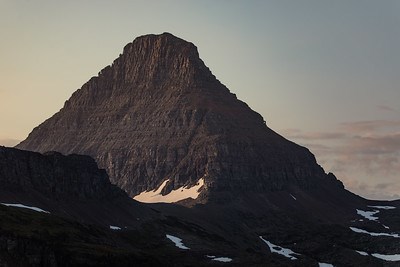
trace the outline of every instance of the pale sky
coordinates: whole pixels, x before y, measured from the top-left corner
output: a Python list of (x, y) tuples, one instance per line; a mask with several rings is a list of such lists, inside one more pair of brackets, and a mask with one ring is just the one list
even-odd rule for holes
[(270, 1), (182, 1), (100, 1), (0, 0), (0, 144), (13, 145), (25, 138), (32, 129), (59, 110), (72, 93), (116, 58), (128, 42), (143, 34), (169, 32), (193, 43), (198, 47), (201, 58), (222, 83), (264, 117), (269, 127), (291, 140), (308, 147), (327, 172), (332, 171), (352, 191), (366, 197), (378, 199), (400, 198), (400, 52), (400, 1), (349, 0), (325, 1), (282, 0)]

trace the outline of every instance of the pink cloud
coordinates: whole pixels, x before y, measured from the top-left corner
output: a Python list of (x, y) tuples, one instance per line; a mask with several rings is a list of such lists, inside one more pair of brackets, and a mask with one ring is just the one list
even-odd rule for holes
[(377, 199), (392, 199), (397, 197), (400, 193), (400, 121), (374, 120), (376, 121), (369, 121), (349, 122), (339, 125), (337, 131), (329, 133), (323, 132), (304, 133), (299, 131), (291, 131), (292, 134), (287, 136), (294, 141), (306, 146), (315, 154), (318, 162), (324, 167), (327, 172), (333, 172), (339, 179), (343, 181), (346, 187), (350, 190), (365, 197)]

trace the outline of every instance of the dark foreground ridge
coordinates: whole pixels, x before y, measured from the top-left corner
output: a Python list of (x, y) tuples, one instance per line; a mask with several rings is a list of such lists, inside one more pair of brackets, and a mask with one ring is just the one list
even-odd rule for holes
[(144, 191), (156, 189), (165, 181), (169, 181), (163, 191), (164, 194), (183, 186), (191, 187), (203, 177), (205, 184), (197, 203), (212, 200), (223, 201), (246, 192), (265, 192), (282, 190), (293, 185), (302, 189), (317, 188), (321, 184), (328, 184), (332, 187), (343, 188), (342, 184), (332, 175), (326, 175), (313, 156), (307, 149), (285, 139), (267, 127), (262, 117), (247, 106), (219, 82), (199, 57), (197, 49), (194, 45), (168, 33), (159, 35), (148, 35), (139, 37), (125, 47), (122, 54), (111, 64), (76, 91), (59, 112), (33, 130), (27, 139), (19, 144), (17, 148), (41, 152), (56, 151), (66, 154), (75, 153), (89, 155), (95, 158), (101, 168), (106, 168), (112, 182), (134, 196)]
[[(224, 264), (231, 266), (318, 266), (318, 262), (327, 262), (339, 266), (398, 266), (396, 262), (387, 262), (370, 255), (376, 253), (387, 255), (399, 254), (398, 237), (400, 230), (399, 202), (356, 201), (354, 208), (344, 205), (340, 210), (334, 202), (344, 196), (325, 195), (326, 201), (318, 200), (317, 196), (298, 191), (289, 196), (284, 192), (272, 192), (268, 195), (248, 195), (245, 201), (230, 201), (226, 203), (209, 203), (188, 208), (172, 204), (139, 204), (110, 183), (104, 171), (99, 169), (90, 157), (76, 155), (64, 156), (58, 153), (42, 154), (10, 148), (0, 147), (0, 266), (220, 266)], [(357, 214), (355, 207), (364, 210), (379, 210), (379, 221), (369, 221)], [(376, 233), (387, 233), (379, 237), (352, 231), (349, 226)], [(294, 252), (286, 256), (279, 254), (279, 247), (290, 249)], [(178, 248), (167, 236), (182, 239), (182, 245)], [(212, 255), (217, 259), (233, 260), (228, 264), (213, 260)], [(384, 205), (390, 209), (368, 207), (372, 205)], [(368, 253), (365, 257), (356, 251)], [(271, 248), (265, 241), (270, 242)]]

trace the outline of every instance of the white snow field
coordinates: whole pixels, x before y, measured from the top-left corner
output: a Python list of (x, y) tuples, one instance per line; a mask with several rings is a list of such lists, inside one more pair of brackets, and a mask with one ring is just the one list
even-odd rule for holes
[(367, 206), (369, 207), (379, 209), (386, 209), (384, 210), (392, 209), (396, 209), (396, 207), (392, 206)]
[(166, 185), (170, 179), (165, 180), (160, 186), (160, 187), (152, 191), (145, 191), (133, 197), (136, 201), (147, 203), (161, 203), (159, 202), (167, 203), (171, 203), (179, 201), (185, 199), (189, 198), (196, 199), (200, 193), (199, 190), (204, 184), (204, 177), (198, 180), (196, 185), (192, 187), (188, 188), (183, 186), (175, 190), (172, 190), (168, 195), (162, 195), (161, 192)]
[(297, 253), (296, 253), (289, 249), (285, 248), (275, 245), (270, 242), (266, 240), (261, 236), (259, 236), (260, 239), (268, 245), (272, 253), (276, 253), (284, 256), (292, 260), (296, 260), (297, 258), (294, 256), (292, 255), (301, 255)]
[(12, 204), (4, 203), (0, 203), (2, 205), (8, 206), (11, 207), (23, 208), (33, 210), (38, 212), (49, 213), (51, 212), (49, 212), (44, 210), (37, 207), (28, 206), (21, 204)]
[(181, 249), (187, 250), (191, 248), (185, 246), (182, 241), (183, 240), (179, 238), (168, 234), (166, 234), (166, 237), (174, 243), (176, 247), (177, 247)]
[(216, 257), (211, 259), (214, 261), (225, 262), (225, 263), (233, 261), (232, 260), (232, 259), (228, 257)]
[(366, 252), (362, 251), (358, 251), (356, 250), (357, 253), (364, 256), (368, 256), (369, 254)]
[(334, 267), (334, 265), (326, 263), (319, 263), (319, 267)]
[[(400, 261), (400, 254), (396, 254), (388, 255), (376, 253), (371, 253), (371, 257), (372, 255), (373, 257), (387, 261)], [(355, 251), (361, 255), (365, 256), (369, 256), (370, 255), (366, 252), (360, 251)]]
[[(358, 215), (360, 215), (366, 219), (372, 221), (379, 222), (379, 217), (375, 214), (377, 214), (381, 211), (379, 210), (367, 211), (356, 209)], [(394, 209), (397, 207), (389, 206), (369, 206), (367, 207), (378, 209), (383, 209), (385, 210)], [(386, 229), (390, 229), (390, 227), (381, 223), (382, 226)], [(363, 221), (361, 218), (359, 221)], [(375, 215), (377, 216), (374, 216)]]
[(386, 255), (375, 253), (370, 254), (374, 257), (387, 261), (400, 261), (400, 254)]
[(390, 233), (392, 234), (386, 233), (379, 233), (369, 232), (365, 230), (353, 227), (350, 227), (351, 230), (357, 233), (367, 234), (373, 236), (387, 236), (396, 238), (400, 238), (400, 235), (396, 233)]
[(117, 226), (110, 226), (112, 225), (109, 226), (111, 230), (121, 230), (121, 228)]
[(380, 210), (369, 211), (365, 211), (357, 209), (356, 208), (357, 214), (358, 214), (365, 218), (366, 219), (367, 219), (371, 221), (375, 221), (379, 219), (380, 218), (376, 217), (372, 216), (380, 212), (378, 211)]

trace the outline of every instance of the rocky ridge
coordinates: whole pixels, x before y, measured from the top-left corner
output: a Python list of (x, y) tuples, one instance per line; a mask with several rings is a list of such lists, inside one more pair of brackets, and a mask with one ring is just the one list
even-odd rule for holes
[(65, 156), (57, 152), (49, 152), (43, 155), (39, 153), (28, 152), (10, 148), (0, 147), (0, 182), (2, 186), (2, 190), (15, 191), (36, 191), (47, 197), (54, 199), (68, 199), (72, 198), (80, 200), (91, 199), (102, 199), (117, 194), (122, 194), (119, 189), (112, 185), (109, 180), (105, 170), (98, 169), (97, 165), (92, 157), (80, 155), (73, 155)]
[(128, 197), (124, 191), (111, 183), (105, 169), (99, 169), (94, 159), (88, 156), (72, 154), (65, 156), (57, 152), (48, 152), (44, 154), (0, 146), (0, 203), (24, 205), (30, 207), (35, 207), (53, 214), (75, 220), (106, 225), (122, 224), (134, 226), (139, 213), (142, 220), (157, 218), (154, 212)]

